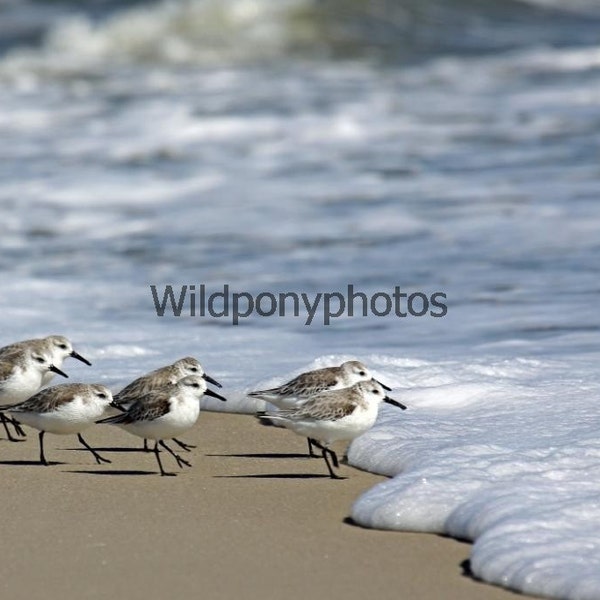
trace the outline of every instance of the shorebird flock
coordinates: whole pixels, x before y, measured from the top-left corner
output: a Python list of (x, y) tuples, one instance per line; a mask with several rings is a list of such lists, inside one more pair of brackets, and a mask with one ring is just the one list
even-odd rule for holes
[[(199, 416), (201, 399), (205, 394), (226, 402), (225, 397), (209, 388), (208, 384), (221, 388), (221, 384), (205, 373), (199, 361), (191, 357), (186, 357), (137, 378), (114, 395), (102, 384), (68, 383), (46, 387), (55, 375), (69, 377), (61, 368), (66, 358), (71, 357), (91, 366), (90, 362), (74, 350), (70, 341), (64, 336), (52, 335), (47, 337), (20, 341), (0, 348), (0, 420), (10, 442), (27, 437), (22, 425), (38, 430), (40, 463), (48, 465), (44, 450), (44, 433), (77, 435), (78, 440), (93, 456), (97, 464), (110, 463), (85, 441), (81, 432), (95, 424), (115, 425), (144, 440), (144, 449), (149, 450), (148, 440), (155, 442), (152, 449), (162, 476), (175, 474), (164, 470), (160, 455), (163, 450), (173, 457), (180, 468), (192, 466), (166, 442), (172, 442), (188, 453), (194, 448), (177, 437), (194, 426)], [(359, 361), (347, 361), (340, 365), (302, 373), (290, 381), (274, 388), (249, 392), (248, 397), (261, 399), (273, 406), (273, 410), (258, 412), (256, 416), (263, 422), (284, 427), (308, 439), (309, 456), (319, 456), (313, 449), (319, 449), (331, 479), (341, 479), (334, 469), (339, 468), (339, 459), (330, 446), (337, 441), (351, 441), (371, 428), (376, 420), (380, 404), (386, 402), (403, 410), (407, 407), (386, 394), (392, 389), (373, 378), (367, 367)]]

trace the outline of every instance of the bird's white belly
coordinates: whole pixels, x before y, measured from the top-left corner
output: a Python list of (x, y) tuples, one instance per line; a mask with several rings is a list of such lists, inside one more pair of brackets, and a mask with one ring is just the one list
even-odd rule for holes
[(191, 428), (196, 423), (200, 410), (199, 403), (196, 399), (193, 404), (189, 403), (185, 406), (179, 406), (165, 415), (153, 420), (141, 421), (129, 424), (125, 424), (119, 425), (128, 432), (140, 437), (157, 440), (176, 437)]
[(26, 400), (38, 392), (42, 385), (42, 376), (36, 372), (35, 374), (20, 374), (12, 378), (6, 382), (0, 391), (0, 398), (3, 403), (16, 404)]
[(295, 432), (306, 437), (311, 437), (321, 441), (326, 444), (342, 440), (351, 440), (361, 435), (374, 425), (377, 415), (377, 410), (357, 410), (352, 414), (337, 420), (327, 421), (320, 421), (300, 423), (295, 423), (293, 427)]

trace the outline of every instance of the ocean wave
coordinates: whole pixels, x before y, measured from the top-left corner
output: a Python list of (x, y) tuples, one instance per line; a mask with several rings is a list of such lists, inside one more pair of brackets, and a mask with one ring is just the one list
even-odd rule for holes
[(149, 7), (134, 7), (121, 10), (99, 21), (82, 12), (72, 16), (67, 15), (50, 25), (40, 48), (22, 47), (14, 49), (4, 57), (4, 70), (12, 69), (16, 71), (27, 69), (64, 73), (106, 69), (125, 64), (208, 64), (264, 59), (286, 52), (287, 48), (297, 43), (311, 43), (315, 34), (301, 17), (301, 11), (310, 5), (304, 0), (287, 0), (280, 2), (265, 0), (233, 0), (229, 2), (210, 0), (179, 2), (168, 0)]
[[(600, 444), (598, 440), (597, 397), (599, 384), (592, 357), (581, 355), (555, 360), (474, 360), (432, 363), (419, 367), (394, 366), (388, 361), (383, 362), (381, 377), (386, 381), (401, 382), (392, 394), (409, 406), (405, 413), (382, 409), (376, 427), (353, 442), (348, 455), (351, 464), (394, 477), (365, 492), (354, 504), (351, 517), (361, 525), (385, 529), (436, 532), (474, 541), (471, 559), (472, 572), (480, 579), (531, 594), (574, 600), (599, 598), (600, 587), (597, 517)], [(422, 386), (408, 387), (418, 376)], [(368, 362), (378, 366), (378, 356)], [(442, 373), (444, 385), (438, 384)]]
[(463, 0), (444, 2), (440, 0), (408, 1), (401, 4), (387, 1), (309, 0), (163, 0), (149, 5), (111, 3), (100, 16), (90, 3), (66, 4), (61, 10), (43, 11), (26, 4), (22, 10), (10, 3), (0, 9), (4, 25), (0, 30), (18, 31), (5, 41), (10, 47), (0, 62), (2, 72), (37, 71), (62, 74), (95, 72), (126, 64), (191, 65), (239, 64), (293, 57), (326, 59), (339, 58), (382, 58), (396, 62), (414, 61), (437, 54), (471, 53), (543, 44), (555, 45), (595, 43), (599, 15), (592, 3), (581, 0), (566, 7), (553, 0), (510, 0), (482, 2), (476, 6)]

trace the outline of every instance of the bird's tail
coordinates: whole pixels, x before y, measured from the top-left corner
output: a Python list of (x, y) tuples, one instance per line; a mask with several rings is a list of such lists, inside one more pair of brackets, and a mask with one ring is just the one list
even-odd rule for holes
[(277, 397), (277, 388), (271, 388), (273, 389), (259, 390), (248, 392), (246, 395), (250, 397), (259, 398), (267, 400), (274, 397)]
[(269, 421), (273, 423), (276, 422), (285, 420), (285, 416), (275, 412), (259, 411), (256, 414), (256, 418), (262, 421), (261, 422), (265, 421)]
[(121, 412), (121, 413), (101, 419), (95, 422), (97, 424), (118, 424), (127, 423), (129, 420), (129, 415), (125, 412)]

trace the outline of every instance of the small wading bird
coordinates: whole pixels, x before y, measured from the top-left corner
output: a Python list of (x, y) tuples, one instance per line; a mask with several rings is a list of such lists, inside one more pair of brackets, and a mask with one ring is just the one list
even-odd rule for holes
[[(24, 346), (26, 347), (14, 349), (10, 352), (4, 352), (0, 358), (0, 402), (8, 402), (12, 405), (20, 403), (38, 392), (43, 384), (43, 379), (48, 373), (52, 374), (56, 373), (66, 378), (66, 374), (53, 364), (49, 353), (34, 347)], [(0, 418), (10, 441), (17, 441), (11, 434), (7, 424), (12, 423), (17, 435), (26, 436), (24, 432), (16, 420), (0, 413)]]
[(314, 445), (321, 450), (331, 478), (336, 480), (341, 478), (335, 473), (329, 460), (329, 456), (335, 468), (340, 467), (337, 455), (329, 447), (333, 442), (342, 440), (349, 441), (363, 434), (373, 426), (376, 420), (381, 402), (386, 402), (405, 410), (407, 406), (387, 396), (382, 385), (374, 380), (368, 382), (360, 382), (348, 388), (323, 392), (312, 397), (296, 408), (284, 409), (274, 412), (260, 412), (256, 415), (261, 419), (271, 419), (298, 434), (312, 440)]
[[(59, 335), (52, 335), (44, 338), (39, 338), (19, 341), (0, 348), (0, 360), (2, 360), (4, 355), (8, 355), (18, 350), (22, 350), (28, 348), (48, 355), (53, 365), (60, 369), (64, 361), (68, 357), (72, 357), (91, 367), (91, 362), (82, 356), (74, 350), (71, 343), (66, 337)], [(42, 382), (42, 386), (47, 386), (54, 376), (54, 372), (46, 372), (43, 377)]]
[(21, 422), (39, 431), (40, 462), (44, 465), (48, 465), (44, 452), (44, 434), (47, 432), (60, 435), (77, 434), (78, 439), (83, 446), (92, 453), (97, 463), (110, 463), (111, 461), (102, 457), (83, 439), (81, 432), (93, 424), (104, 412), (106, 408), (112, 400), (111, 392), (104, 385), (75, 383), (58, 385), (44, 389), (21, 403), (14, 405), (0, 405), (0, 411), (8, 411), (12, 414), (16, 414)]
[[(353, 360), (344, 362), (340, 366), (323, 368), (302, 373), (286, 383), (274, 388), (249, 392), (248, 396), (262, 399), (282, 409), (288, 409), (297, 408), (304, 403), (307, 399), (323, 392), (347, 388), (361, 381), (371, 381), (373, 378), (367, 367), (360, 361)], [(312, 438), (307, 437), (309, 453), (311, 457), (317, 456), (313, 451), (313, 446), (318, 446)], [(391, 391), (390, 387), (378, 382), (387, 391)]]
[(125, 412), (100, 420), (96, 423), (117, 425), (132, 434), (142, 438), (155, 440), (154, 451), (159, 468), (161, 476), (176, 474), (164, 471), (159, 454), (159, 446), (163, 448), (173, 456), (180, 468), (192, 465), (176, 453), (164, 442), (190, 429), (197, 421), (200, 411), (200, 400), (204, 394), (215, 397), (223, 401), (227, 399), (208, 389), (205, 378), (195, 375), (182, 378), (175, 385), (169, 384), (157, 389), (151, 390), (141, 399), (133, 403)]
[[(66, 337), (59, 335), (52, 335), (44, 338), (38, 338), (19, 341), (0, 348), (0, 361), (10, 361), (12, 356), (17, 355), (26, 349), (47, 356), (52, 364), (56, 369), (60, 369), (66, 357), (73, 357), (91, 367), (91, 362), (86, 359), (74, 350), (71, 343)], [(7, 422), (11, 422), (15, 428), (17, 434), (25, 437), (25, 433), (20, 427), (17, 421), (8, 419), (4, 414), (0, 418), (5, 428), (9, 440), (16, 441), (11, 435), (7, 427)], [(41, 384), (29, 394), (29, 396), (50, 383), (56, 372), (50, 368), (42, 376)], [(12, 399), (15, 402), (23, 401), (25, 397)], [(60, 374), (64, 375), (61, 370)]]
[[(115, 395), (112, 405), (120, 411), (127, 411), (135, 402), (143, 401), (148, 392), (155, 390), (170, 384), (174, 385), (181, 379), (187, 376), (194, 375), (199, 376), (221, 389), (222, 385), (206, 373), (198, 360), (192, 357), (184, 357), (171, 364), (152, 371), (134, 380)], [(194, 446), (173, 437), (174, 442), (184, 450), (189, 452)], [(144, 450), (148, 450), (147, 442), (144, 438)]]

